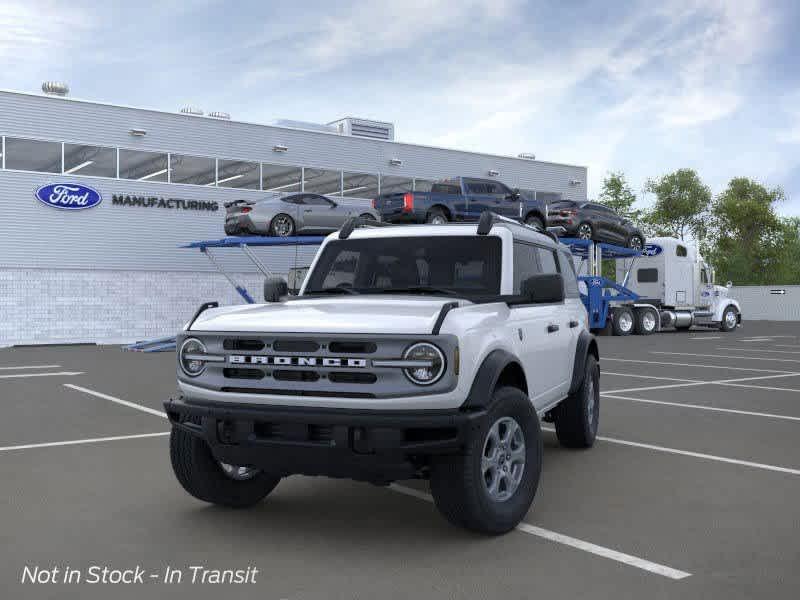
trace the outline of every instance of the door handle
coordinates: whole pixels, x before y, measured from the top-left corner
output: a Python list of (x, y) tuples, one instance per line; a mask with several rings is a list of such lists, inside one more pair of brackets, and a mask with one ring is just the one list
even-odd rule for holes
[(548, 333), (552, 333), (556, 332), (560, 329), (559, 325), (555, 324), (549, 324), (547, 327), (547, 331)]
[(571, 320), (569, 323), (569, 327), (572, 328), (574, 328), (578, 326), (579, 325), (579, 321), (575, 320)]
[(312, 209), (305, 209), (304, 212), (307, 213), (311, 213), (312, 211)]

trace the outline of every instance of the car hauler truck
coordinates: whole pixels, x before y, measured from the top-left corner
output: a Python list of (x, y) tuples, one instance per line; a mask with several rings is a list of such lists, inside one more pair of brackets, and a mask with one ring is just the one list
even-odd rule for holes
[[(664, 329), (686, 330), (693, 326), (718, 328), (722, 331), (732, 331), (741, 324), (741, 309), (738, 302), (728, 296), (730, 283), (726, 286), (715, 285), (713, 270), (693, 247), (676, 238), (661, 237), (650, 239), (641, 252), (608, 244), (576, 239), (561, 239), (580, 261), (577, 267), (583, 285), (582, 295), (589, 317), (590, 329), (621, 335), (637, 334), (648, 335)], [(602, 276), (602, 262), (609, 259), (615, 260), (616, 282)]]

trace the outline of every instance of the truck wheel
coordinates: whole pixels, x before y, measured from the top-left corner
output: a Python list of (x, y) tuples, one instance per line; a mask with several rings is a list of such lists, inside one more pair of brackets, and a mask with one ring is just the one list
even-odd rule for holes
[(430, 224), (446, 224), (448, 221), (447, 215), (439, 208), (433, 208), (428, 213), (426, 218), (426, 222)]
[(599, 421), (599, 366), (594, 356), (590, 354), (586, 359), (583, 382), (578, 390), (560, 403), (552, 412), (556, 430), (556, 434), (561, 445), (570, 448), (587, 448), (593, 445), (596, 437)]
[(173, 426), (170, 439), (170, 453), (173, 470), (182, 487), (192, 496), (205, 502), (233, 508), (244, 508), (257, 504), (273, 490), (279, 482), (280, 478), (249, 467), (237, 467), (218, 462), (213, 456), (206, 442)]
[(636, 310), (635, 315), (635, 333), (638, 335), (649, 335), (655, 333), (657, 329), (659, 317), (658, 313), (652, 309), (648, 308), (641, 308)]
[(738, 314), (734, 306), (727, 306), (723, 313), (720, 325), (720, 330), (724, 332), (729, 332), (735, 330), (738, 325)]
[(630, 308), (624, 306), (613, 308), (612, 328), (613, 334), (617, 336), (625, 336), (630, 335), (634, 327), (634, 318), (633, 313)]
[(589, 240), (593, 239), (594, 233), (593, 228), (591, 224), (587, 222), (582, 222), (578, 227), (576, 231), (576, 237), (580, 239)]
[(539, 419), (527, 395), (517, 388), (501, 387), (494, 392), (485, 423), (474, 429), (461, 455), (434, 457), (431, 467), (431, 489), (437, 508), (452, 524), (485, 534), (501, 534), (513, 529), (527, 514), (536, 492), (541, 472), (542, 443)]

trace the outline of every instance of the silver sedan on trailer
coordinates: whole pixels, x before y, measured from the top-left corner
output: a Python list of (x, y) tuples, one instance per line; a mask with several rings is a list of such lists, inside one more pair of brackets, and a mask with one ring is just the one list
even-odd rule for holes
[(268, 235), (278, 237), (284, 237), (300, 234), (311, 234), (328, 233), (339, 229), (349, 217), (358, 216), (367, 219), (380, 220), (378, 213), (365, 203), (363, 199), (332, 197), (311, 193), (300, 192), (292, 194), (275, 194), (259, 200), (239, 200), (225, 204), (226, 211), (225, 230), (226, 235)]

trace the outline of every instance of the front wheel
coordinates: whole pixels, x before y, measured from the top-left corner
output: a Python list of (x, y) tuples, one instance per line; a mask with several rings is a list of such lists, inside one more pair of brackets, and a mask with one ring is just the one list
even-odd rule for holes
[(178, 481), (189, 494), (202, 501), (232, 508), (244, 508), (252, 506), (264, 499), (279, 483), (280, 478), (250, 467), (229, 465), (218, 461), (214, 458), (206, 442), (174, 426), (170, 438), (170, 453), (173, 470)]
[(644, 242), (641, 236), (637, 235), (633, 235), (629, 238), (627, 246), (631, 249), (641, 251), (643, 248)]
[(720, 324), (720, 330), (724, 332), (729, 332), (735, 330), (738, 325), (738, 313), (733, 306), (727, 306), (722, 315), (722, 320)]
[(486, 534), (500, 534), (512, 530), (527, 514), (537, 489), (541, 471), (542, 443), (539, 419), (527, 395), (517, 388), (503, 387), (494, 392), (485, 422), (473, 430), (461, 455), (434, 457), (431, 470), (431, 489), (437, 508), (453, 524)]
[(595, 357), (591, 354), (586, 357), (582, 384), (576, 392), (570, 395), (557, 406), (552, 412), (558, 440), (562, 446), (570, 448), (587, 448), (592, 446), (596, 438), (599, 421), (599, 366)]
[(576, 237), (579, 239), (589, 240), (593, 239), (594, 232), (591, 224), (584, 222), (579, 225), (576, 231)]

